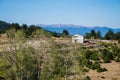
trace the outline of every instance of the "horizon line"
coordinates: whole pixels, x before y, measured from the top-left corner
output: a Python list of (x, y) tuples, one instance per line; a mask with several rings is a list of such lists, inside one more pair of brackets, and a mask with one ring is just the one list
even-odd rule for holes
[[(37, 25), (38, 26), (38, 25), (73, 25), (73, 26), (78, 26), (78, 27), (81, 26), (82, 27), (94, 28), (94, 27), (110, 28), (110, 29), (120, 29), (120, 27), (99, 26), (99, 25), (96, 25), (96, 26), (90, 26), (90, 25), (72, 24), (72, 23), (50, 23), (50, 24), (47, 23), (39, 23), (39, 24), (38, 23), (35, 23), (35, 24), (19, 23), (19, 22), (7, 22), (8, 21), (0, 20), (0, 21), (5, 22), (10, 24), (12, 24), (12, 23), (18, 23), (19, 25), (22, 25), (25, 24), (29, 26), (31, 25)], [(40, 26), (39, 27), (40, 27)], [(41, 27), (42, 27), (42, 26)]]

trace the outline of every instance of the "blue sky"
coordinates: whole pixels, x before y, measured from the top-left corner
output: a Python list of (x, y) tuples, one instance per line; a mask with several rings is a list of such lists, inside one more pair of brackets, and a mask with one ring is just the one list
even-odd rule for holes
[(32, 24), (74, 24), (88, 26), (106, 26), (114, 28), (120, 28), (120, 0), (0, 0), (0, 20), (1, 20), (12, 23), (12, 22), (16, 22), (21, 24), (25, 23), (29, 25)]

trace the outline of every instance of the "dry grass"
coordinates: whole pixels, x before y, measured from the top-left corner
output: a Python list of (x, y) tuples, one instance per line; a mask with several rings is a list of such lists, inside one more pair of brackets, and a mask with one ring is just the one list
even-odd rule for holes
[[(111, 63), (102, 63), (101, 66), (102, 67), (106, 68), (108, 71), (99, 73), (94, 70), (90, 70), (86, 75), (88, 75), (92, 80), (112, 80), (117, 79), (115, 80), (120, 80), (120, 63), (112, 61)], [(103, 78), (104, 78), (105, 79), (103, 79)]]

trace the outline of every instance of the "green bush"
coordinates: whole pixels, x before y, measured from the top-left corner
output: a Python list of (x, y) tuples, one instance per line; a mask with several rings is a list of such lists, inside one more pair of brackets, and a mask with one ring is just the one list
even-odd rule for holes
[(120, 44), (120, 37), (118, 40), (118, 44)]
[(93, 50), (94, 51), (88, 50), (86, 50), (83, 54), (83, 58), (87, 59), (98, 60), (99, 60), (99, 58), (97, 54), (97, 51)]
[(97, 72), (104, 72), (108, 70), (105, 68), (97, 68)]
[(110, 61), (111, 60), (107, 57), (106, 56), (103, 60), (104, 63), (109, 63)]
[(84, 52), (82, 57), (86, 59), (90, 59), (91, 51), (89, 50), (87, 50)]
[(95, 69), (100, 68), (100, 64), (97, 62), (96, 62), (92, 65), (92, 69)]
[(113, 60), (113, 54), (107, 49), (103, 49), (101, 50), (102, 56), (101, 56), (103, 60), (103, 62), (107, 63), (111, 61), (109, 60)]
[(105, 77), (103, 76), (100, 77), (103, 79), (105, 79)]
[(92, 64), (92, 62), (87, 59), (84, 59), (82, 62), (83, 65), (89, 68), (91, 68)]
[(117, 62), (120, 62), (120, 58), (118, 57), (117, 56), (114, 60)]
[(88, 72), (90, 70), (83, 68), (80, 70), (83, 72)]
[(95, 53), (93, 53), (90, 55), (90, 59), (95, 60), (99, 60), (99, 58), (97, 54)]

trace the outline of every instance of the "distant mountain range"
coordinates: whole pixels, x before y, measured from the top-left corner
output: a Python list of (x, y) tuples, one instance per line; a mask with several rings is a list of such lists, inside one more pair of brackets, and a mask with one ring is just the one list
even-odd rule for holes
[[(85, 26), (78, 25), (68, 24), (54, 24), (48, 25), (44, 24), (40, 24), (36, 26), (38, 26), (41, 27), (46, 30), (59, 33), (63, 33), (61, 32), (65, 29), (68, 30), (71, 35), (78, 34), (84, 35), (89, 32), (93, 29), (96, 31), (100, 31), (102, 35), (103, 37), (107, 31), (108, 32), (109, 29), (113, 30), (113, 32), (116, 32), (114, 33), (119, 32), (120, 32), (120, 28), (116, 29), (111, 28), (107, 27), (101, 27), (97, 26), (93, 27)], [(0, 31), (2, 31), (6, 29), (6, 28), (11, 24), (3, 21), (0, 21)]]
[(111, 28), (107, 27), (101, 27), (97, 26), (93, 27), (85, 26), (78, 25), (68, 24), (54, 24), (50, 25), (40, 24), (37, 26), (39, 26), (47, 30), (59, 33), (63, 33), (61, 32), (65, 29), (68, 30), (71, 35), (78, 34), (84, 35), (89, 32), (93, 29), (96, 31), (100, 31), (102, 36), (103, 36), (107, 33), (105, 32), (108, 32), (109, 29), (113, 30), (113, 32), (116, 32), (114, 33), (119, 32), (120, 32), (120, 28), (116, 29)]

